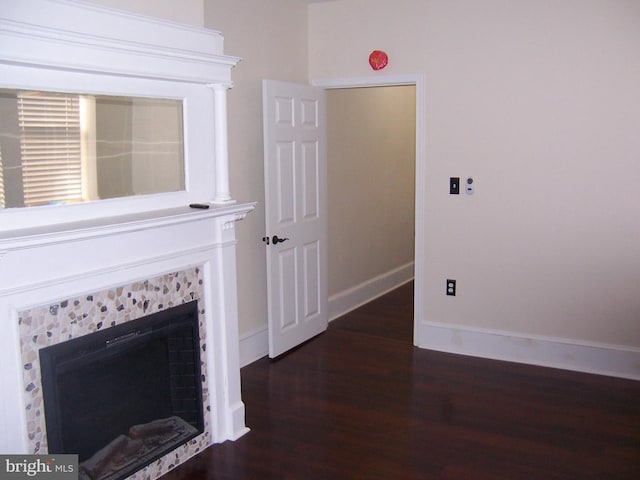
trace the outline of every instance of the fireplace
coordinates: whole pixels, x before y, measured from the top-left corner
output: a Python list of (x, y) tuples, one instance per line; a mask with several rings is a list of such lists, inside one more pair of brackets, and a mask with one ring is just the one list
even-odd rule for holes
[(0, 277), (0, 315), (6, 334), (0, 337), (0, 356), (4, 385), (0, 393), (1, 413), (0, 450), (6, 453), (45, 454), (49, 451), (42, 379), (39, 357), (42, 349), (108, 330), (195, 300), (198, 307), (202, 401), (204, 431), (129, 476), (131, 480), (154, 480), (214, 443), (235, 439), (247, 432), (244, 421), (244, 407), (240, 394), (239, 344), (237, 328), (234, 223), (245, 214), (248, 206), (238, 205), (205, 210), (188, 210), (169, 216), (81, 229), (71, 234), (64, 232), (0, 242), (0, 266), (6, 274)]
[(95, 480), (116, 480), (129, 475), (203, 432), (202, 386), (197, 301), (192, 301), (126, 323), (41, 349), (40, 362), (49, 453), (73, 453), (79, 455), (80, 477)]
[(111, 442), (116, 442), (102, 452), (108, 458), (124, 448), (142, 432), (158, 428), (167, 430), (167, 424), (184, 421), (190, 428), (175, 428), (186, 432), (169, 447), (147, 454), (144, 461), (136, 463), (139, 478), (156, 477), (198, 452), (209, 444), (218, 417), (212, 395), (209, 355), (217, 350), (206, 321), (206, 278), (202, 266), (189, 268), (65, 298), (21, 311), (18, 316), (22, 352), (23, 390), (27, 393), (23, 409), (27, 414), (28, 451), (35, 454), (65, 452), (79, 454), (81, 463), (90, 459)]

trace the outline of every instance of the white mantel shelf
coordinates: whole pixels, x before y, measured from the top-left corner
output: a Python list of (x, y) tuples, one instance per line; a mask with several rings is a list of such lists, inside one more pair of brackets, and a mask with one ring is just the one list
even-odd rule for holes
[(189, 222), (201, 219), (226, 216), (233, 216), (233, 221), (241, 220), (251, 211), (255, 208), (256, 202), (251, 203), (235, 203), (231, 205), (221, 206), (211, 204), (209, 209), (192, 208), (187, 206), (118, 216), (84, 220), (72, 223), (47, 225), (4, 232), (0, 232), (0, 260), (3, 253), (12, 250), (28, 248), (92, 237), (107, 236), (127, 232)]

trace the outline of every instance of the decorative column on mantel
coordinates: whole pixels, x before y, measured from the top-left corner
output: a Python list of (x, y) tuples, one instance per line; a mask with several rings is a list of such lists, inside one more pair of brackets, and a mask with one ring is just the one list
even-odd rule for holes
[(232, 83), (220, 83), (207, 85), (214, 91), (215, 110), (215, 129), (214, 133), (215, 143), (215, 182), (216, 186), (213, 204), (224, 205), (235, 203), (230, 194), (229, 181), (228, 137), (227, 136), (228, 129), (227, 124), (227, 91), (232, 87)]

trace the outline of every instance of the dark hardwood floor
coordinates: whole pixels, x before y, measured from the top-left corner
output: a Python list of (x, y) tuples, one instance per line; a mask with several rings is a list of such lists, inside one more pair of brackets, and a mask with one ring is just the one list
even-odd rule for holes
[(243, 397), (247, 411), (247, 425), (253, 430), (237, 441), (214, 445), (164, 476), (162, 480), (205, 479), (497, 479), (537, 480), (552, 479), (640, 479), (640, 382), (426, 351), (412, 347), (412, 284), (407, 285), (331, 323), (328, 331), (276, 361), (262, 359), (242, 369)]

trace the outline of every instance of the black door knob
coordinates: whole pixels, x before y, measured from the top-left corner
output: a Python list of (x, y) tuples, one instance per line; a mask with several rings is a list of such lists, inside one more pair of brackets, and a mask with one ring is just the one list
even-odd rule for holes
[(288, 238), (280, 238), (276, 235), (275, 234), (272, 238), (272, 242), (274, 245), (284, 242), (290, 239)]

